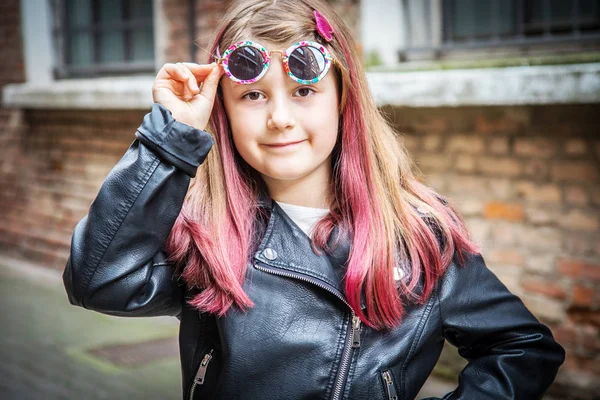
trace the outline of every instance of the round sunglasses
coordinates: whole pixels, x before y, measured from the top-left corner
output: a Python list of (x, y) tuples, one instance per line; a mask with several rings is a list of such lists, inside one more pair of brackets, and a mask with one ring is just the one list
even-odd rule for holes
[(223, 68), (226, 75), (232, 80), (240, 84), (250, 84), (256, 82), (264, 76), (269, 66), (272, 53), (281, 53), (282, 62), (287, 75), (295, 81), (301, 84), (315, 84), (326, 75), (330, 68), (333, 58), (327, 49), (319, 43), (311, 41), (302, 41), (294, 44), (284, 51), (268, 51), (258, 43), (250, 41), (241, 41), (230, 46), (217, 61)]

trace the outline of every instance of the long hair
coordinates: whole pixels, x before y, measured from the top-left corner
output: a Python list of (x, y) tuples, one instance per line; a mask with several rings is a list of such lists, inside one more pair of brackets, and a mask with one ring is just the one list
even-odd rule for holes
[[(314, 252), (333, 250), (327, 247), (334, 228), (338, 226), (351, 240), (351, 249), (346, 265), (345, 294), (350, 305), (365, 324), (377, 329), (395, 327), (401, 322), (407, 301), (423, 302), (430, 296), (437, 281), (456, 254), (460, 263), (464, 263), (464, 252), (476, 252), (477, 248), (470, 238), (463, 221), (453, 207), (430, 188), (420, 182), (413, 171), (414, 167), (396, 134), (376, 107), (368, 88), (365, 74), (349, 29), (326, 2), (319, 0), (249, 0), (235, 2), (222, 19), (210, 50), (211, 57), (239, 40), (250, 39), (287, 46), (298, 40), (321, 41), (337, 61), (332, 68), (338, 82), (340, 123), (338, 141), (332, 154), (332, 203), (330, 213), (316, 224), (312, 238)], [(222, 98), (217, 96), (211, 117), (211, 129), (215, 139), (215, 146), (191, 183), (184, 205), (167, 242), (167, 250), (174, 261), (183, 267), (182, 277), (189, 286), (203, 289), (190, 300), (190, 304), (200, 310), (222, 315), (233, 305), (243, 309), (254, 305), (242, 288), (249, 256), (256, 243), (253, 227), (259, 208), (257, 198), (265, 186), (259, 174), (247, 165), (235, 150)], [(314, 10), (318, 10), (334, 28), (334, 40), (324, 43), (315, 30)], [(394, 267), (402, 266), (406, 276), (401, 281), (394, 280)], [(366, 296), (366, 314), (360, 308), (361, 292)]]

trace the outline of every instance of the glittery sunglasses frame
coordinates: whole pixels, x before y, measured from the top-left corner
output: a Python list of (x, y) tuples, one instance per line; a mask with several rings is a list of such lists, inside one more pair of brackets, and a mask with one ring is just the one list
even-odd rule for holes
[[(282, 52), (277, 50), (269, 51), (263, 46), (253, 41), (245, 40), (247, 41), (241, 41), (231, 45), (221, 56), (217, 58), (217, 63), (222, 64), (225, 74), (233, 81), (240, 84), (251, 84), (256, 82), (262, 78), (266, 73), (270, 64), (272, 53), (278, 53), (281, 55), (284, 68), (287, 75), (295, 81), (301, 84), (312, 84), (316, 83), (325, 77), (329, 70), (334, 60), (330, 53), (322, 44), (312, 41), (302, 41), (295, 43)], [(289, 62), (289, 58), (292, 52), (301, 47), (313, 47), (320, 51), (323, 56), (324, 62), (323, 69), (317, 77), (309, 80), (298, 78), (290, 71)], [(263, 58), (263, 67), (261, 71), (255, 78), (247, 80), (243, 80), (236, 77), (231, 72), (229, 68), (229, 58), (234, 51), (242, 47), (251, 47), (259, 51)]]

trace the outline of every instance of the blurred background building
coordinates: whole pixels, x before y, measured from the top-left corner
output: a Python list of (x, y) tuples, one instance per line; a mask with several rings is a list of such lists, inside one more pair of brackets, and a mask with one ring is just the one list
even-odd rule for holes
[[(458, 205), (481, 248), (489, 266), (514, 293), (518, 294), (539, 319), (549, 325), (558, 341), (567, 349), (567, 359), (548, 395), (561, 399), (594, 399), (600, 394), (600, 129), (600, 0), (329, 0), (353, 29), (367, 67), (371, 89), (379, 106), (397, 128), (427, 182)], [(3, 152), (0, 161), (0, 258), (33, 262), (50, 269), (61, 270), (67, 259), (73, 227), (85, 214), (102, 181), (134, 138), (134, 132), (152, 103), (150, 88), (155, 74), (164, 62), (207, 61), (207, 43), (220, 16), (231, 0), (4, 0), (0, 5), (0, 143)], [(435, 373), (453, 380), (464, 363), (448, 348)]]

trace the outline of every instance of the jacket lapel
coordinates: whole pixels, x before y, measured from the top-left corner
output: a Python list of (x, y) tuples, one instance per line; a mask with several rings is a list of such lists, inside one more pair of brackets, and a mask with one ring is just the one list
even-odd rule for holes
[[(262, 241), (254, 256), (255, 260), (274, 268), (289, 272), (288, 276), (293, 277), (297, 275), (308, 278), (308, 282), (314, 280), (320, 285), (324, 285), (328, 288), (344, 296), (344, 276), (350, 248), (349, 238), (340, 236), (339, 243), (331, 255), (324, 252), (318, 255), (313, 252), (310, 239), (279, 206), (276, 202), (271, 201), (271, 215)], [(339, 233), (336, 226), (332, 235), (330, 241), (337, 237)], [(361, 298), (361, 307), (364, 307), (364, 298)], [(266, 205), (265, 200), (261, 199), (261, 203)]]

